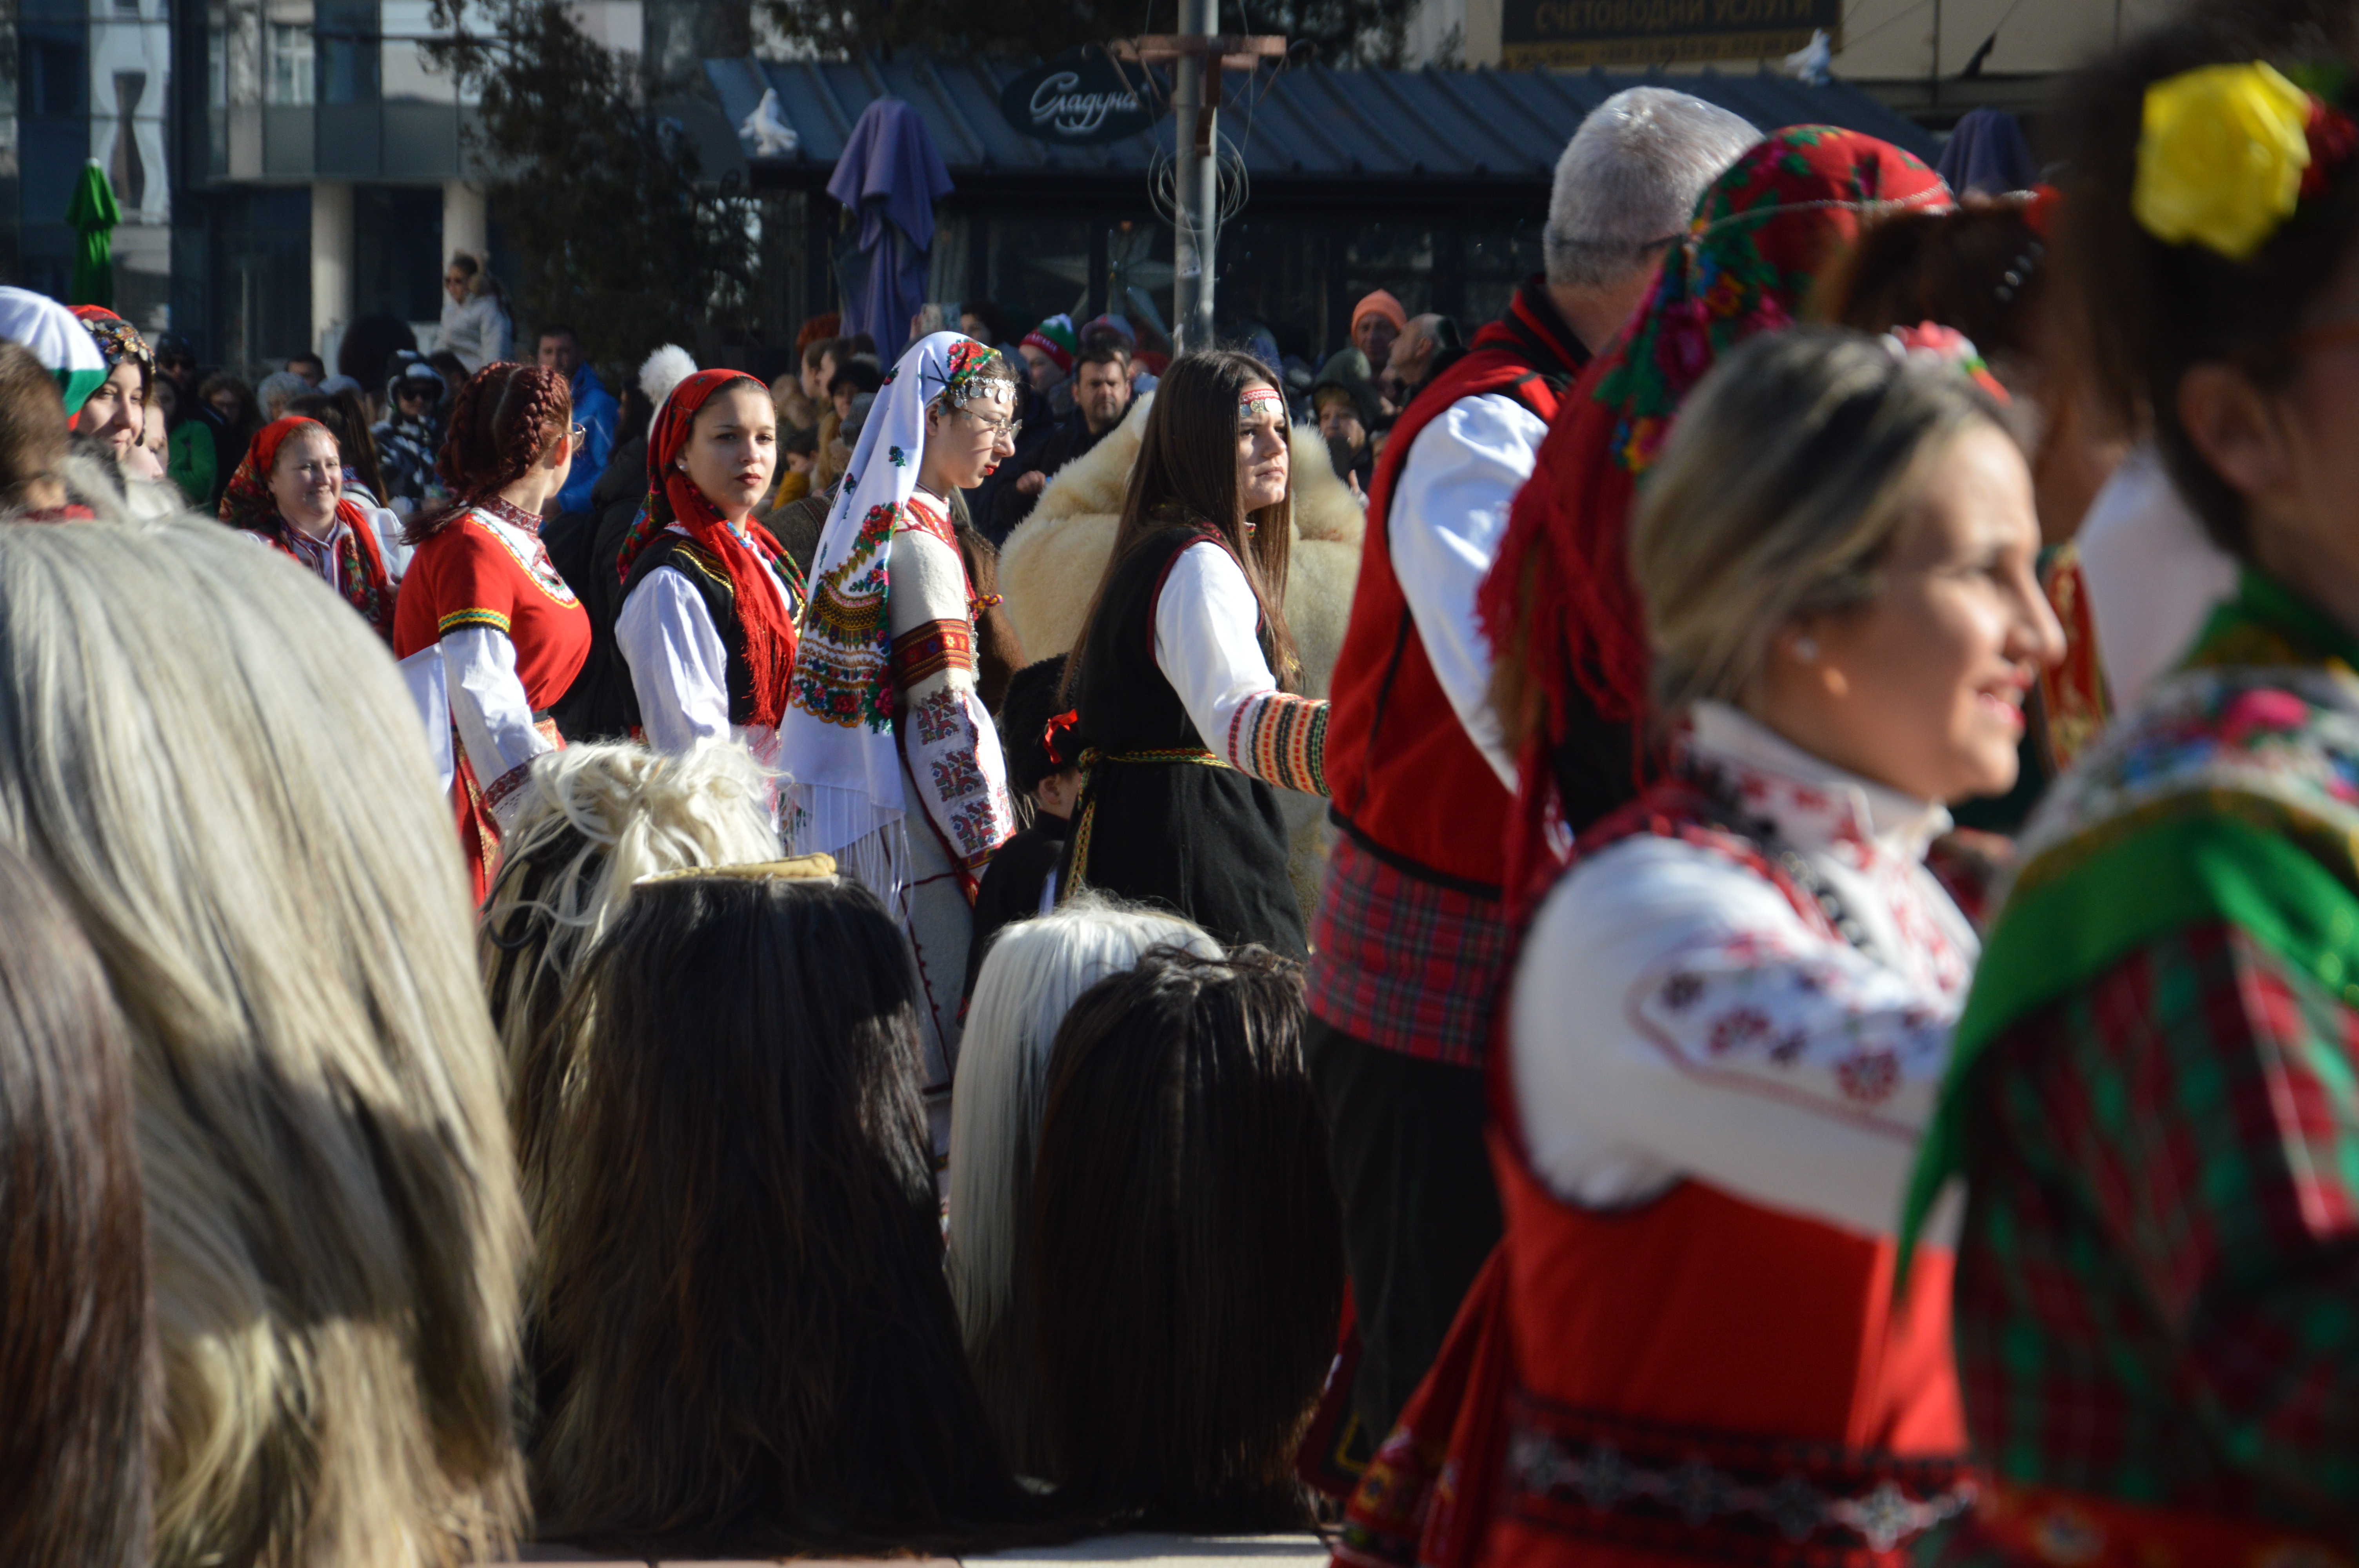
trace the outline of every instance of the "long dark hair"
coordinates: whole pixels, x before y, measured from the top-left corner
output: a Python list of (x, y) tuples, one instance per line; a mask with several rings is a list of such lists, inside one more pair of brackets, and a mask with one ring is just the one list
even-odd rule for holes
[(151, 1490), (148, 1457), (156, 1380), (142, 1183), (134, 1138), (126, 1033), (93, 950), (48, 881), (13, 848), (0, 842), (0, 1562), (130, 1568), (149, 1561)]
[(576, 1197), (544, 1249), (548, 1411), (534, 1446), (542, 1530), (552, 1535), (693, 1555), (979, 1547), (1035, 1509), (1006, 1467), (965, 1362), (948, 1287), (922, 1099), (915, 977), (899, 926), (868, 891), (843, 879), (783, 880), (742, 868), (645, 882), (593, 957), (574, 1004), (592, 1010), (580, 1069)]
[(1056, 1475), (1073, 1506), (1141, 1509), (1155, 1529), (1244, 1530), (1302, 1526), (1309, 1516), (1292, 1459), (1333, 1346), (1343, 1281), (1338, 1207), (1327, 1174), (1323, 1126), (1302, 1062), (1303, 989), (1296, 966), (1256, 946), (1217, 961), (1156, 948), (1134, 970), (1099, 982), (1075, 1002), (1057, 1035), (1034, 1174), (1031, 1258), (1039, 1365)]
[(572, 406), (567, 381), (551, 369), (501, 361), (483, 367), (459, 390), (435, 469), (451, 500), (445, 505), (418, 514), (405, 533), (406, 543), (415, 546), (442, 531), (462, 510), (517, 481), (559, 441), (568, 439)]
[[(2201, 362), (2232, 362), (2263, 391), (2283, 391), (2298, 369), (2299, 354), (2288, 341), (2359, 236), (2359, 160), (2345, 158), (2247, 260), (2234, 262), (2198, 243), (2167, 244), (2144, 231), (2131, 210), (2147, 89), (2157, 81), (2201, 66), (2267, 59), (2295, 74), (2314, 64), (2343, 79), (2359, 60), (2359, 43), (2349, 7), (2279, 0), (2212, 0), (2076, 73), (2056, 99), (2055, 119), (2065, 158), (2059, 256), (2066, 308), (2093, 392), (2124, 429), (2150, 428), (2167, 469), (2217, 544), (2240, 557), (2250, 554), (2245, 496), (2211, 466), (2180, 419), (2178, 392), (2187, 372)], [(2347, 88), (2339, 105), (2348, 114), (2359, 106)]]
[[(1245, 388), (1256, 383), (1280, 389), (1280, 377), (1253, 355), (1226, 349), (1187, 353), (1175, 361), (1156, 387), (1108, 563), (1073, 644), (1077, 653), (1085, 650), (1108, 583), (1127, 556), (1149, 535), (1180, 522), (1200, 521), (1215, 528), (1241, 563), (1260, 607), (1264, 652), (1281, 689), (1295, 689), (1301, 665), (1284, 613), (1291, 537), (1291, 468), (1288, 497), (1252, 514), (1249, 534), (1235, 476), (1240, 401)], [(1076, 656), (1069, 665), (1062, 691), (1069, 697), (1077, 691), (1083, 660)]]

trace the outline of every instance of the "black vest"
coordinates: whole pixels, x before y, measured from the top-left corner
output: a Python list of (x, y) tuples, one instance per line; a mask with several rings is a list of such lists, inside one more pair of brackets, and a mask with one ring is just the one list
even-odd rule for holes
[[(737, 612), (734, 589), (722, 563), (713, 554), (686, 536), (666, 530), (648, 545), (634, 563), (616, 605), (625, 602), (648, 574), (667, 565), (675, 568), (698, 592), (726, 653), (726, 678), (731, 724), (740, 726), (750, 723), (753, 710), (752, 676), (745, 655), (744, 628)], [(635, 687), (618, 645), (614, 656), (621, 668), (620, 690), (627, 696), (630, 732), (636, 734), (644, 727)], [(796, 603), (799, 585), (775, 563), (770, 567), (781, 585), (781, 598), (790, 606)]]

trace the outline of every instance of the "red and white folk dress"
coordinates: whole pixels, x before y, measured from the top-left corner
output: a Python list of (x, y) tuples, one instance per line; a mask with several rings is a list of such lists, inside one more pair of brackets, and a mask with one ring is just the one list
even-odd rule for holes
[(1921, 861), (1948, 813), (1832, 768), (1730, 707), (1701, 704), (1680, 773), (1593, 829), (1526, 934), (1508, 1004), (1507, 1051), (1493, 1065), (1501, 1118), (1492, 1141), (1507, 1234), (1469, 1295), (1440, 1357), (1354, 1494), (1339, 1559), (1358, 1568), (1635, 1568), (1747, 1563), (1765, 1568), (1901, 1568), (1917, 1539), (1968, 1505), (1962, 1418), (1949, 1338), (1951, 1254), (1920, 1248), (1905, 1294), (1897, 1296), (1894, 1232), (1978, 952), (1978, 938)]
[(485, 895), (497, 863), (501, 827), (512, 814), (533, 758), (563, 743), (546, 711), (566, 694), (588, 656), (592, 640), (588, 614), (551, 563), (539, 536), (540, 519), (495, 497), (473, 503), (416, 549), (397, 605), (395, 654), (405, 661), (429, 648), (439, 648), (451, 723), (457, 740), (452, 804), (478, 902)]

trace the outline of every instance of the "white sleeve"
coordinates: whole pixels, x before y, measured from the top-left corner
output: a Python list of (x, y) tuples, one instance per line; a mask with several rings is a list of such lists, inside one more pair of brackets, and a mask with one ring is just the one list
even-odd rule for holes
[(650, 571), (624, 600), (615, 626), (616, 643), (628, 665), (647, 741), (654, 750), (669, 753), (684, 752), (697, 738), (732, 738), (726, 650), (701, 599), (679, 571), (667, 565)]
[(1209, 749), (1221, 752), (1236, 710), (1251, 697), (1277, 689), (1256, 634), (1260, 607), (1242, 569), (1227, 550), (1209, 540), (1185, 547), (1169, 568), (1154, 608), (1154, 651), (1158, 666), (1171, 684)]
[(1744, 1198), (1875, 1236), (1892, 1232), (1944, 1072), (1958, 1001), (1926, 993), (1893, 969), (1809, 926), (1775, 885), (1704, 848), (1651, 836), (1614, 845), (1582, 866), (1549, 898), (1526, 946), (1512, 992), (1511, 1065), (1527, 1151), (1551, 1191), (1583, 1206), (1612, 1207), (1649, 1197), (1682, 1176), (1695, 1176)]
[(957, 548), (919, 529), (900, 529), (893, 536), (888, 616), (906, 718), (898, 729), (909, 775), (923, 808), (961, 866), (969, 887), (1016, 827), (1006, 763), (995, 728), (974, 683), (967, 578)]
[(388, 579), (397, 589), (405, 577), (414, 553), (413, 549), (404, 542), (405, 522), (398, 514), (385, 505), (364, 509)]
[(514, 805), (521, 802), (520, 771), (540, 753), (555, 748), (534, 724), (532, 709), (516, 671), (515, 645), (507, 635), (487, 626), (466, 626), (444, 635), (440, 643), (451, 716), (480, 790), (503, 829)]
[(1323, 749), (1328, 703), (1280, 692), (1255, 634), (1259, 607), (1242, 568), (1226, 550), (1209, 540), (1184, 548), (1169, 571), (1154, 608), (1155, 658), (1210, 750), (1241, 770), (1276, 786), (1323, 796), (1328, 793), (1323, 772)]
[(1487, 697), (1494, 660), (1476, 622), (1475, 597), (1496, 556), (1515, 494), (1530, 476), (1548, 426), (1511, 396), (1495, 394), (1462, 398), (1417, 435), (1404, 465), (1387, 524), (1387, 543), (1395, 572), (1434, 675), (1468, 735), (1511, 794), (1516, 788), (1516, 770)]

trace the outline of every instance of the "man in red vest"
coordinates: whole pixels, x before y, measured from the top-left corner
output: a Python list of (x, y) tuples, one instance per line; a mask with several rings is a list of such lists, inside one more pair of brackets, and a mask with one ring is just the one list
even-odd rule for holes
[(1367, 531), (1352, 614), (1333, 679), (1326, 764), (1339, 830), (1311, 935), (1310, 1066), (1325, 1108), (1363, 1352), (1352, 1401), (1367, 1445), (1378, 1443), (1431, 1362), (1467, 1286), (1501, 1232), (1484, 1141), (1484, 1049), (1511, 949), (1500, 893), (1516, 773), (1487, 701), (1492, 657), (1476, 627), (1475, 596), (1561, 395), (1640, 303), (1665, 248), (1685, 232), (1695, 200), (1758, 133), (1741, 118), (1680, 92), (1640, 87), (1615, 95), (1590, 114), (1560, 157), (1544, 238), (1546, 273), (1521, 285), (1504, 317), (1479, 331), (1469, 352), (1416, 395), (1394, 427), (1370, 488)]

